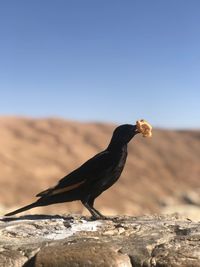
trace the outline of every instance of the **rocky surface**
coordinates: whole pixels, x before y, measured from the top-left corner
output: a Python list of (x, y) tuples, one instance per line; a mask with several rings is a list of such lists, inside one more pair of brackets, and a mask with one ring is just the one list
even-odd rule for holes
[(195, 267), (200, 266), (200, 224), (192, 222), (191, 220), (181, 218), (176, 215), (131, 217), (126, 216), (120, 217), (111, 217), (105, 220), (92, 221), (89, 217), (71, 216), (60, 216), (30, 215), (26, 216), (8, 218), (2, 217), (0, 220), (0, 267), (12, 267), (19, 266), (30, 267), (47, 267), (108, 266), (161, 267)]

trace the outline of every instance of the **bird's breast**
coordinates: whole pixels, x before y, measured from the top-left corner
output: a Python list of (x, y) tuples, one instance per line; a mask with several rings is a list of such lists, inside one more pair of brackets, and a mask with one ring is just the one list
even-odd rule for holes
[(116, 153), (114, 162), (112, 166), (107, 170), (106, 179), (104, 179), (104, 185), (107, 189), (109, 187), (116, 182), (119, 178), (124, 168), (126, 161), (127, 155), (127, 151), (123, 151), (123, 153), (119, 153), (119, 154)]

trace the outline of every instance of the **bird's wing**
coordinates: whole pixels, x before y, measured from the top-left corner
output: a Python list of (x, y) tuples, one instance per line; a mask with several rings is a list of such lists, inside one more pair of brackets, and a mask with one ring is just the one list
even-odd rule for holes
[(35, 196), (39, 197), (61, 193), (73, 190), (83, 185), (86, 181), (96, 179), (100, 172), (102, 174), (102, 170), (106, 170), (108, 168), (112, 165), (112, 157), (111, 157), (109, 152), (105, 150), (105, 151), (102, 152), (96, 155), (92, 158), (85, 162), (85, 163), (75, 170), (61, 179), (56, 186), (53, 187), (41, 192)]

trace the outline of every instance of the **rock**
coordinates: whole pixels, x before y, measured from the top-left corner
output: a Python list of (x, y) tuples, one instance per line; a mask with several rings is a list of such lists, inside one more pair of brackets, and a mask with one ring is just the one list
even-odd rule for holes
[(34, 215), (15, 218), (1, 218), (0, 223), (0, 266), (37, 267), (44, 267), (109, 266), (159, 267), (200, 267), (200, 224), (176, 215), (156, 215), (137, 217), (130, 217), (126, 216), (116, 217), (112, 217), (106, 220), (91, 221), (90, 218), (77, 216), (35, 216)]
[(200, 206), (200, 194), (199, 190), (197, 191), (190, 191), (182, 192), (181, 198), (182, 196), (182, 201), (186, 203), (187, 204), (198, 206)]
[(3, 267), (19, 267), (23, 266), (23, 265), (27, 260), (27, 258), (23, 256), (20, 252), (13, 250), (5, 250), (0, 252), (0, 266)]
[(194, 205), (186, 204), (173, 204), (175, 205), (170, 205), (163, 208), (161, 212), (163, 214), (170, 214), (177, 213), (182, 216), (190, 219), (197, 222), (200, 221), (200, 207)]
[(62, 244), (62, 245), (58, 244), (44, 248), (36, 255), (35, 260), (35, 267), (45, 266), (46, 267), (55, 267), (53, 266), (62, 267), (67, 267), (88, 266), (99, 266), (110, 267), (114, 266), (118, 267), (128, 267), (132, 265), (128, 256), (118, 252), (119, 248), (117, 249), (111, 246), (104, 242), (93, 240), (94, 239), (89, 240), (87, 239), (82, 239), (78, 240), (78, 242)]

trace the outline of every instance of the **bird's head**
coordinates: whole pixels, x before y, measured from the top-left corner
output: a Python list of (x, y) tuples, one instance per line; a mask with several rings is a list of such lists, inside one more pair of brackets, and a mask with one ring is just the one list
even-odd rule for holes
[(116, 128), (113, 133), (112, 139), (111, 141), (117, 144), (127, 144), (135, 135), (139, 133), (137, 129), (137, 126), (135, 125), (127, 124), (123, 124), (125, 125), (121, 125)]
[(152, 129), (151, 125), (147, 123), (147, 122), (143, 120), (140, 120), (136, 122), (136, 125), (126, 124), (118, 126), (114, 131), (113, 134), (110, 144), (110, 145), (119, 146), (125, 145), (129, 143), (132, 138), (136, 135), (140, 133), (142, 133), (143, 137), (151, 137), (152, 135), (151, 131)]

